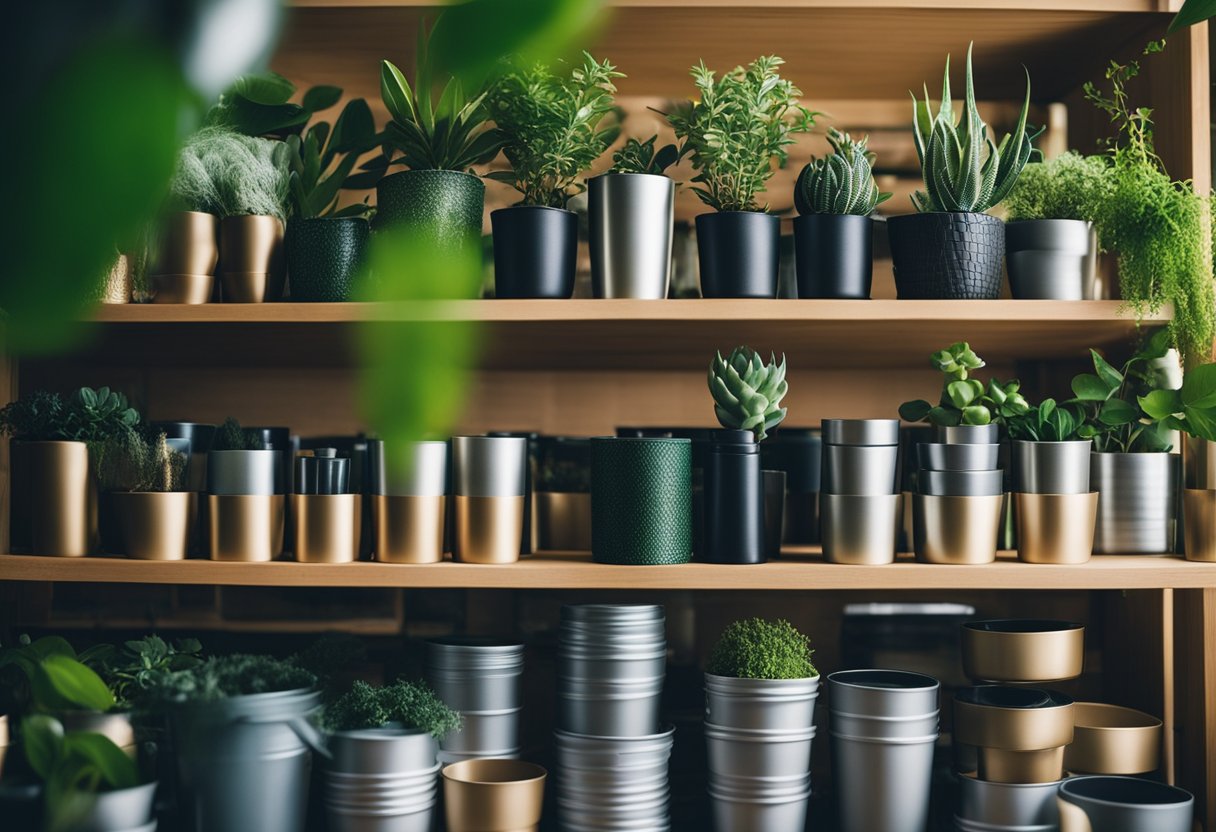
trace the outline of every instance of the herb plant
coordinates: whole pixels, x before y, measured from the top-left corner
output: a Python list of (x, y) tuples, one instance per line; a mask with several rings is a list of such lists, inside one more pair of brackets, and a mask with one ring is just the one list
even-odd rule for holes
[(256, 431), (243, 429), (238, 421), (232, 417), (228, 417), (216, 430), (212, 440), (210, 450), (220, 451), (239, 450), (267, 450), (262, 436)]
[[(334, 124), (324, 121), (315, 121), (301, 135), (290, 135), (286, 139), (289, 173), (288, 191), (290, 214), (303, 218), (366, 216), (372, 209), (366, 202), (337, 208), (339, 190), (352, 186), (349, 181), (358, 158), (375, 146), (377, 136), (372, 115), (365, 100), (360, 98), (349, 101), (342, 110)], [(339, 97), (342, 91), (334, 87), (325, 89), (336, 90)]]
[(322, 714), (322, 722), (329, 731), (344, 731), (381, 728), (394, 722), (406, 728), (424, 731), (437, 738), (451, 731), (460, 729), (462, 724), (460, 715), (443, 703), (425, 683), (400, 680), (387, 686), (376, 687), (362, 681), (355, 681), (351, 689), (325, 708)]
[(668, 144), (656, 149), (658, 135), (653, 135), (642, 142), (630, 136), (621, 148), (614, 152), (611, 173), (621, 173), (663, 175), (666, 169), (677, 162), (681, 155), (678, 147), (674, 144)]
[(1073, 150), (1051, 159), (1027, 164), (1004, 202), (1007, 217), (1010, 221), (1048, 219), (1068, 219), (1094, 222), (1098, 220), (1103, 205), (1111, 196), (1110, 162), (1102, 156), (1083, 156)]
[(487, 99), (490, 113), (501, 132), (504, 152), (512, 170), (490, 172), (488, 178), (512, 185), (524, 196), (520, 204), (564, 208), (570, 198), (586, 189), (579, 178), (604, 152), (617, 136), (620, 128), (613, 122), (606, 122), (605, 117), (614, 112), (615, 78), (625, 77), (608, 61), (599, 62), (584, 51), (582, 63), (574, 67), (567, 76), (560, 76), (541, 64), (507, 73), (492, 88)]
[(150, 437), (140, 430), (129, 429), (117, 433), (99, 442), (91, 443), (89, 448), (91, 460), (98, 483), (103, 491), (144, 492), (173, 492), (182, 490), (187, 459), (184, 454), (170, 447), (163, 432), (158, 432)]
[(285, 219), (288, 188), (288, 146), (283, 142), (243, 135), (222, 127), (205, 127), (189, 138), (181, 151), (170, 187), (170, 203), (179, 210), (199, 211), (223, 217), (267, 215)]
[(728, 626), (712, 649), (709, 658), (707, 670), (711, 675), (755, 679), (801, 679), (820, 675), (812, 661), (813, 651), (810, 647), (809, 639), (785, 619), (770, 621), (758, 617), (734, 622)]
[(71, 394), (66, 401), (57, 394), (39, 391), (24, 396), (0, 409), (0, 434), (24, 441), (100, 441), (137, 425), (140, 419), (139, 413), (131, 407), (123, 394), (105, 387), (97, 389), (82, 387)]
[(767, 431), (776, 427), (786, 418), (787, 410), (779, 405), (788, 391), (785, 356), (778, 365), (773, 354), (767, 366), (756, 351), (744, 345), (733, 350), (726, 361), (719, 351), (711, 363), (708, 375), (708, 384), (714, 403), (715, 414), (722, 426), (729, 429), (754, 431), (757, 443), (767, 438)]
[(937, 426), (978, 425), (1005, 422), (1024, 415), (1031, 409), (1021, 392), (1018, 380), (1002, 382), (995, 378), (988, 381), (987, 385), (971, 376), (972, 371), (985, 367), (985, 362), (964, 342), (957, 342), (946, 349), (934, 353), (930, 359), (933, 366), (944, 375), (943, 385), (938, 404), (934, 405), (924, 400), (915, 400), (903, 403), (898, 410), (901, 419), (911, 422), (925, 421)]
[(681, 154), (690, 153), (692, 162), (698, 173), (692, 180), (696, 184), (692, 189), (705, 204), (718, 211), (760, 211), (756, 197), (773, 173), (773, 163), (784, 164), (794, 135), (807, 132), (813, 127), (815, 114), (797, 103), (800, 90), (777, 73), (784, 60), (776, 56), (759, 57), (746, 67), (737, 67), (719, 78), (701, 62), (690, 70), (700, 99), (684, 103), (666, 116), (681, 141)]
[(821, 159), (814, 159), (801, 170), (795, 185), (794, 196), (795, 206), (800, 214), (825, 214), (869, 216), (879, 204), (890, 198), (892, 194), (879, 191), (872, 174), (874, 155), (867, 148), (868, 136), (854, 142), (850, 136), (832, 128), (827, 135), (833, 152)]
[(312, 673), (299, 667), (292, 662), (261, 655), (233, 654), (220, 657), (212, 657), (202, 662), (149, 679), (150, 695), (154, 699), (179, 702), (198, 701), (213, 701), (235, 696), (310, 688), (315, 686), (317, 679)]
[(999, 145), (994, 143), (977, 109), (972, 74), (972, 48), (968, 46), (965, 100), (961, 119), (956, 123), (952, 106), (948, 56), (938, 110), (934, 117), (926, 86), (924, 102), (917, 100), (914, 94), (914, 140), (923, 175), (925, 190), (915, 192), (912, 198), (917, 210), (923, 212), (984, 212), (1000, 203), (1011, 190), (1033, 153), (1032, 140), (1040, 131), (1031, 132), (1026, 128), (1030, 94), (1030, 80), (1027, 72), (1026, 93), (1017, 124), (1012, 134), (1005, 135)]

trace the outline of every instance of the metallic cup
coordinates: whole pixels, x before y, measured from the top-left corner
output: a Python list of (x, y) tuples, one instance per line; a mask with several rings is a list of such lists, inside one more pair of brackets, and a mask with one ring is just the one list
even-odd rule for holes
[(1161, 765), (1161, 746), (1162, 720), (1137, 710), (1102, 703), (1076, 702), (1074, 708), (1074, 739), (1064, 752), (1064, 766), (1070, 773), (1118, 775), (1144, 774), (1155, 771)]
[(84, 442), (64, 441), (14, 442), (10, 444), (12, 466), (10, 500), (11, 541), (13, 552), (53, 556), (80, 557), (96, 551), (99, 543), (97, 495), (95, 481), (91, 473), (88, 449)]
[(1216, 490), (1187, 488), (1183, 490), (1183, 527), (1185, 556), (1187, 560), (1205, 562), (1216, 562)]
[(119, 529), (122, 551), (127, 557), (137, 559), (173, 561), (186, 559), (193, 534), (197, 508), (197, 495), (193, 492), (113, 492), (109, 496)]
[(875, 446), (828, 445), (824, 445), (822, 459), (822, 493), (827, 494), (870, 496), (896, 494), (896, 476), (899, 445)]
[(509, 563), (518, 561), (523, 534), (525, 502), (525, 480), (528, 461), (528, 439), (521, 437), (458, 436), (452, 439), (452, 448), (455, 527), (453, 557), (459, 561), (477, 563)]
[(1000, 530), (1003, 495), (983, 496), (930, 496), (916, 493), (913, 497), (913, 526), (914, 548), (917, 560), (926, 563), (949, 564), (983, 564), (995, 561), (997, 535)]
[(283, 493), (279, 481), (280, 450), (214, 450), (209, 452), (207, 463), (207, 489), (210, 494), (221, 495), (257, 495), (266, 496)]
[(825, 445), (899, 445), (899, 420), (891, 419), (834, 419), (822, 419), (822, 440)]
[(839, 495), (823, 493), (820, 497), (821, 515), (821, 533), (824, 559), (833, 563), (873, 565), (894, 563), (895, 558), (899, 511), (901, 496), (897, 494), (874, 496)]
[(596, 298), (664, 299), (667, 295), (671, 266), (674, 182), (664, 175), (610, 173), (588, 179), (589, 241), (593, 291)]
[(1184, 467), (1185, 476), (1184, 483), (1186, 488), (1216, 490), (1216, 443), (1184, 434), (1183, 441)]
[(362, 494), (291, 494), (290, 499), (290, 513), (293, 525), (296, 561), (303, 563), (349, 563), (358, 560), (361, 537), (361, 516)]
[[(217, 243), (219, 220), (215, 215), (199, 212), (176, 212), (167, 216), (161, 224), (158, 251), (150, 270), (155, 288), (157, 276), (207, 277), (208, 300), (212, 277), (220, 255)], [(191, 302), (164, 300), (157, 297), (156, 302)]]
[(920, 443), (916, 446), (920, 468), (937, 471), (986, 471), (995, 470), (998, 466), (1000, 444), (966, 444)]
[(1086, 494), (1050, 494), (1014, 493), (1018, 554), (1019, 560), (1026, 563), (1051, 564), (1077, 564), (1089, 561), (1093, 550), (1099, 496), (1096, 491)]
[(210, 302), (213, 295), (215, 279), (211, 274), (200, 275), (188, 274), (165, 274), (149, 276), (153, 304), (179, 304), (198, 305)]
[(827, 685), (830, 709), (861, 717), (921, 717), (938, 712), (940, 684), (936, 678), (914, 672), (879, 669), (858, 669), (834, 672), (827, 677)]
[(707, 673), (705, 677), (706, 707), (705, 722), (719, 727), (758, 730), (802, 730), (812, 728), (814, 723), (814, 708), (820, 681), (818, 676), (801, 679), (750, 679), (719, 676)]
[(376, 561), (394, 563), (437, 563), (443, 560), (444, 531), (446, 498), (442, 496), (389, 496), (378, 494), (370, 497), (374, 531), (373, 556)]
[(928, 828), (934, 751), (937, 735), (897, 740), (882, 740), (832, 733), (831, 740), (832, 763), (839, 807), (839, 832), (923, 832)]
[(1058, 442), (1017, 440), (1012, 443), (1013, 477), (1013, 491), (1040, 494), (1085, 494), (1090, 492), (1090, 457), (1092, 450), (1092, 440), (1079, 440)]
[[(926, 495), (944, 497), (992, 496), (1004, 494), (1004, 472), (998, 469), (986, 470), (931, 470), (921, 469), (918, 474), (919, 492)], [(981, 445), (971, 447), (986, 447)]]
[(950, 444), (994, 444), (999, 442), (999, 427), (995, 424), (982, 425), (935, 426), (934, 434), (936, 442)]
[(1073, 219), (1033, 219), (1006, 223), (1006, 261), (1012, 298), (1019, 299), (1083, 300), (1092, 297), (1095, 261), (1091, 247), (1096, 248), (1092, 223)]
[(1177, 510), (1180, 457), (1171, 453), (1095, 453), (1091, 454), (1091, 482), (1099, 497), (1094, 546), (1093, 552), (1103, 554), (1163, 554), (1173, 551)]
[(210, 559), (222, 561), (257, 562), (271, 561), (282, 555), (285, 526), (286, 495), (207, 495), (208, 510)]
[(224, 302), (257, 303), (282, 300), (286, 276), (286, 266), (283, 248), (284, 226), (276, 216), (249, 216), (227, 217), (220, 221), (220, 256), (219, 269), (222, 293)]
[(408, 496), (443, 497), (447, 492), (448, 444), (441, 441), (430, 441), (387, 443), (381, 440), (369, 440), (369, 453), (371, 469), (372, 493), (394, 497)]
[(1084, 653), (1084, 625), (1061, 621), (1030, 619), (1010, 619), (967, 622), (962, 625), (962, 660), (964, 673), (969, 679), (1008, 683), (1028, 683), (1074, 679), (1082, 674)]
[(1037, 827), (1041, 826), (1054, 827), (1058, 825), (1059, 816), (1056, 800), (1059, 781), (1035, 784), (1016, 784), (988, 782), (972, 776), (960, 776), (960, 817), (975, 822), (1003, 828)]
[(537, 828), (541, 816), (545, 783), (547, 772), (540, 766), (522, 761), (494, 759), (477, 759), (450, 764), (442, 770), (446, 819), (449, 832), (525, 832)]
[(475, 497), (522, 497), (525, 493), (525, 476), (528, 463), (528, 440), (522, 437), (457, 436), (452, 438), (452, 461), (454, 474), (453, 493), (458, 496)]
[(1194, 812), (1194, 797), (1182, 789), (1140, 778), (1102, 776), (1098, 777), (1073, 777), (1061, 783), (1057, 799), (1060, 818), (1060, 832), (1191, 832)]
[(454, 499), (455, 531), (453, 542), (453, 558), (461, 562), (491, 564), (513, 563), (519, 560), (522, 537), (525, 500), (523, 496), (509, 497), (475, 497), (456, 495)]

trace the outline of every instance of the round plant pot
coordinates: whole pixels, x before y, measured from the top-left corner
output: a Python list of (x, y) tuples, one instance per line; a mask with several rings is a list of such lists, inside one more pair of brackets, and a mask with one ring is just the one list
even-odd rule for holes
[(525, 762), (510, 760), (469, 760), (447, 766), (442, 770), (447, 827), (450, 832), (486, 832), (490, 830), (532, 830), (540, 822), (547, 771), (540, 766)]
[(819, 495), (821, 513), (821, 534), (824, 559), (832, 563), (875, 565), (894, 563), (896, 554), (896, 536), (899, 525), (901, 495), (893, 494), (866, 496), (823, 493)]
[(1094, 777), (1072, 777), (1061, 783), (1058, 796), (1061, 832), (1191, 832), (1195, 799), (1190, 793), (1182, 789), (1140, 778), (1126, 777), (1098, 776)]
[(428, 733), (414, 729), (382, 728), (374, 729), (336, 732), (330, 736), (328, 747), (332, 758), (327, 766), (331, 771), (354, 774), (386, 775), (422, 772), (433, 768), (436, 764), (437, 746), (435, 739)]
[(211, 560), (246, 562), (262, 562), (274, 560), (282, 554), (284, 548), (286, 495), (207, 495), (207, 507), (209, 554)]
[(928, 496), (947, 497), (999, 496), (1004, 494), (1004, 472), (998, 469), (988, 470), (930, 470), (922, 469), (919, 473), (918, 478), (920, 493)]
[(176, 561), (185, 559), (189, 552), (194, 531), (197, 509), (197, 494), (190, 492), (115, 492), (108, 495), (118, 527), (120, 553), (135, 559)]
[(872, 234), (873, 220), (868, 216), (821, 214), (798, 216), (793, 221), (798, 291), (798, 299), (869, 299), (872, 285)]
[(528, 465), (528, 440), (522, 437), (504, 436), (460, 436), (452, 438), (453, 498), (454, 523), (453, 558), (464, 562), (481, 563), (502, 563), (519, 561), (524, 531), (526, 480)]
[(518, 205), (491, 212), (495, 273), (495, 297), (502, 299), (570, 299), (574, 290), (578, 233), (578, 216), (574, 212), (563, 209), (531, 205)]
[(823, 447), (821, 487), (824, 494), (863, 496), (891, 495), (895, 493), (899, 445), (840, 445), (828, 444)]
[(465, 172), (442, 170), (408, 170), (392, 174), (381, 179), (377, 185), (377, 211), (374, 223), (376, 230), (406, 229), (426, 236), (445, 248), (463, 245), (480, 238), (482, 230), (485, 186), (480, 177)]
[(712, 784), (709, 792), (712, 806), (715, 830), (789, 830), (792, 831), (805, 829), (810, 795), (810, 785), (808, 780), (805, 790), (800, 793), (790, 795), (762, 796), (725, 793), (715, 789)]
[(218, 269), (221, 281), (222, 298), (224, 302), (247, 303), (272, 302), (282, 300), (286, 277), (286, 264), (283, 252), (284, 227), (282, 221), (273, 216), (254, 215), (223, 218), (220, 222), (220, 257)]
[(1006, 619), (968, 622), (962, 625), (962, 659), (964, 673), (969, 679), (993, 682), (1024, 683), (1074, 679), (1081, 675), (1084, 649), (1084, 629), (1082, 625), (1063, 621), (1030, 619)]
[(91, 802), (87, 814), (71, 827), (79, 832), (113, 832), (117, 830), (141, 829), (153, 820), (154, 800), (158, 784), (154, 782), (130, 788), (97, 793)]
[(1058, 826), (1059, 816), (1056, 799), (1059, 781), (1037, 784), (1011, 784), (987, 782), (972, 776), (960, 776), (960, 817), (978, 823), (1003, 828), (1048, 827), (1053, 829)]
[(501, 711), (518, 709), (521, 705), (520, 681), (524, 662), (524, 644), (466, 637), (451, 637), (427, 642), (426, 678), (439, 697), (451, 708), (461, 711)]
[(696, 231), (699, 256), (701, 292), (704, 298), (777, 298), (780, 239), (780, 222), (777, 216), (759, 212), (730, 211), (701, 214), (696, 217)]
[(149, 282), (153, 303), (162, 304), (177, 304), (198, 305), (208, 303), (213, 299), (215, 288), (215, 277), (211, 274), (195, 275), (163, 274), (165, 275), (149, 275)]
[(593, 438), (592, 443), (592, 552), (596, 562), (630, 565), (645, 565), (687, 563), (692, 555), (692, 532), (691, 441), (687, 439), (639, 438)]
[(211, 277), (215, 270), (219, 257), (218, 239), (219, 219), (214, 215), (201, 212), (175, 212), (166, 216), (160, 225), (158, 245), (154, 260), (149, 269), (149, 275), (154, 278), (161, 275)]
[(1183, 509), (1183, 540), (1186, 560), (1201, 562), (1216, 562), (1216, 490), (1187, 488), (1182, 491)]
[(369, 224), (366, 219), (353, 217), (339, 218), (292, 218), (287, 225), (285, 244), (291, 300), (310, 302), (342, 302), (352, 300), (355, 279), (362, 264), (369, 237)]
[(705, 730), (708, 770), (718, 775), (745, 777), (780, 777), (809, 771), (813, 738), (815, 734), (815, 728), (805, 728), (801, 730), (753, 730), (725, 728), (706, 723)]
[(822, 420), (822, 440), (824, 445), (869, 446), (898, 446), (900, 441), (900, 423), (898, 419), (841, 419), (833, 418)]
[(980, 213), (930, 212), (889, 217), (887, 225), (897, 292), (900, 299), (995, 299), (999, 297), (1002, 278), (1002, 263), (1005, 251), (1005, 224), (999, 218)]
[(671, 265), (673, 214), (675, 183), (665, 175), (651, 174), (610, 173), (588, 179), (589, 244), (593, 293), (596, 298), (662, 299), (667, 297)]
[(1040, 494), (1014, 493), (1014, 512), (1017, 524), (1017, 547), (1019, 560), (1028, 563), (1057, 564), (1071, 564), (1088, 562), (1092, 554), (1099, 495), (1095, 492), (1084, 494)]
[(361, 514), (363, 498), (361, 494), (292, 494), (289, 498), (289, 513), (292, 520), (295, 558), (300, 563), (351, 563), (359, 559), (361, 536)]
[(1074, 740), (1065, 750), (1064, 765), (1069, 772), (1080, 774), (1132, 775), (1155, 772), (1161, 764), (1161, 750), (1162, 720), (1137, 710), (1103, 703), (1077, 702), (1074, 706)]
[(764, 489), (759, 448), (751, 430), (721, 430), (712, 432), (704, 478), (706, 523), (703, 550), (697, 553), (698, 559), (709, 563), (742, 564), (764, 563), (766, 559), (764, 519)]
[(207, 478), (207, 491), (215, 495), (273, 495), (281, 492), (278, 481), (279, 452), (275, 450), (213, 450), (208, 453)]
[(71, 441), (11, 441), (10, 529), (12, 551), (16, 553), (73, 557), (80, 557), (96, 552), (99, 544), (97, 491), (86, 443)]
[(1197, 489), (1216, 490), (1216, 443), (1184, 434), (1183, 441), (1184, 471), (1185, 475), (1184, 486), (1189, 489)]
[(858, 716), (881, 717), (918, 717), (938, 712), (940, 685), (937, 679), (923, 674), (906, 671), (874, 669), (840, 671), (830, 674), (827, 679), (828, 695), (832, 712), (838, 710)]
[(840, 832), (923, 832), (928, 826), (933, 759), (937, 733), (918, 738), (878, 740), (833, 732), (831, 738), (832, 764), (838, 802)]
[(1080, 300), (1091, 297), (1096, 259), (1096, 240), (1092, 223), (1080, 220), (1064, 219), (1039, 219), (1006, 223), (1006, 261), (1012, 298), (1020, 299)]
[(935, 442), (947, 444), (995, 444), (999, 442), (999, 426), (994, 424), (986, 425), (972, 425), (934, 426), (933, 434)]
[(997, 469), (1000, 448), (999, 444), (952, 444), (923, 442), (916, 445), (921, 469), (936, 471), (988, 471)]
[(783, 730), (798, 731), (812, 728), (814, 723), (814, 708), (820, 681), (818, 676), (801, 679), (758, 679), (727, 677), (706, 673), (705, 678), (706, 708), (705, 722), (718, 727), (755, 730)]
[(997, 537), (1001, 524), (1004, 495), (978, 496), (936, 496), (917, 493), (913, 495), (913, 541), (916, 558), (920, 562), (946, 564), (981, 564), (995, 562)]
[(1099, 495), (1093, 552), (1100, 554), (1163, 554), (1173, 551), (1178, 499), (1179, 455), (1170, 453), (1095, 453), (1090, 456), (1091, 483)]
[(1013, 491), (1040, 494), (1085, 494), (1090, 492), (1090, 456), (1092, 449), (1092, 440), (1078, 440), (1058, 442), (1017, 440), (1013, 443)]

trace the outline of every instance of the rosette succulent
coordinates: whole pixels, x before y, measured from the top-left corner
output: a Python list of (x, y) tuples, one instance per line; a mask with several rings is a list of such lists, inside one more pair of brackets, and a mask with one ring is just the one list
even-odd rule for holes
[(813, 158), (801, 171), (796, 182), (794, 194), (795, 206), (800, 214), (870, 215), (878, 204), (891, 197), (890, 193), (880, 192), (873, 179), (872, 170), (874, 154), (867, 150), (868, 136), (854, 142), (848, 134), (831, 128), (827, 136), (833, 152), (829, 155), (819, 159)]
[(768, 432), (784, 420), (788, 410), (779, 406), (787, 391), (785, 356), (779, 364), (771, 353), (768, 365), (764, 363), (758, 353), (745, 345), (732, 351), (728, 359), (724, 359), (719, 351), (709, 369), (708, 385), (715, 404), (715, 412), (720, 423), (727, 429), (754, 431), (757, 441), (764, 441)]

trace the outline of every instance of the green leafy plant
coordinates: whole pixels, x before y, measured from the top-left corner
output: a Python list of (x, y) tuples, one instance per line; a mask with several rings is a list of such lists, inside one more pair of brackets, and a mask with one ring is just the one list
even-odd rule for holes
[(986, 385), (981, 380), (970, 377), (972, 372), (985, 366), (985, 362), (964, 342), (957, 342), (946, 349), (934, 353), (930, 359), (932, 365), (944, 375), (943, 386), (937, 406), (923, 400), (915, 400), (903, 403), (898, 410), (901, 419), (911, 422), (925, 421), (938, 426), (977, 425), (1005, 422), (1028, 413), (1031, 407), (1020, 392), (1020, 382), (1014, 380), (1006, 382), (991, 378)]
[(31, 641), (27, 636), (22, 636), (18, 644), (0, 650), (0, 671), (14, 670), (24, 682), (24, 689), (14, 695), (16, 710), (21, 713), (51, 713), (72, 710), (108, 711), (115, 706), (114, 696), (99, 675), (85, 663), (87, 655), (78, 656), (72, 645), (60, 636), (48, 636)]
[(445, 705), (425, 683), (400, 680), (392, 684), (378, 687), (356, 680), (350, 690), (325, 707), (322, 716), (322, 724), (331, 731), (342, 731), (380, 728), (393, 723), (409, 728), (425, 731), (436, 737), (461, 728), (462, 722), (460, 714)]
[(956, 123), (952, 105), (948, 56), (938, 110), (934, 117), (926, 86), (923, 103), (914, 96), (914, 138), (926, 190), (914, 192), (912, 199), (918, 211), (925, 212), (984, 212), (1000, 203), (1011, 190), (1033, 153), (1032, 141), (1041, 130), (1032, 132), (1026, 128), (1030, 94), (1030, 79), (1027, 71), (1026, 92), (1017, 124), (1012, 134), (1005, 135), (998, 146), (990, 137), (988, 126), (980, 117), (976, 103), (972, 73), (972, 48), (968, 46), (965, 100), (961, 119)]
[(99, 485), (103, 491), (145, 492), (171, 492), (183, 490), (184, 476), (187, 462), (185, 454), (170, 447), (164, 432), (157, 432), (150, 436), (137, 429), (128, 429), (91, 444), (89, 448), (92, 465)]
[(501, 132), (504, 153), (511, 166), (511, 171), (496, 171), (486, 174), (489, 178), (512, 185), (524, 196), (520, 204), (564, 208), (570, 198), (586, 189), (579, 178), (604, 152), (619, 134), (619, 125), (605, 122), (605, 117), (614, 112), (615, 78), (625, 77), (607, 60), (600, 62), (584, 51), (582, 63), (572, 68), (569, 75), (559, 75), (541, 64), (506, 73), (491, 89), (487, 98), (490, 113)]
[(24, 396), (0, 409), (0, 435), (7, 435), (22, 441), (100, 441), (136, 426), (140, 419), (139, 413), (131, 407), (124, 395), (107, 387), (96, 389), (82, 387), (73, 392), (66, 401), (57, 394), (39, 390)]
[(182, 149), (170, 188), (170, 204), (174, 209), (205, 212), (224, 217), (264, 215), (285, 219), (288, 190), (288, 147), (284, 142), (242, 135), (223, 127), (206, 127), (190, 137)]
[(298, 104), (290, 101), (296, 92), (296, 86), (288, 79), (270, 70), (240, 76), (221, 94), (217, 103), (209, 109), (204, 119), (205, 126), (220, 127), (248, 136), (274, 136), (280, 138), (299, 133), (315, 111), (333, 106), (341, 96), (341, 89), (330, 86), (312, 87)]
[(767, 431), (776, 427), (786, 418), (787, 410), (779, 405), (788, 391), (785, 356), (778, 365), (772, 353), (767, 366), (754, 350), (745, 345), (734, 349), (726, 361), (718, 351), (709, 368), (708, 385), (714, 401), (715, 414), (722, 425), (729, 429), (754, 431), (757, 443), (767, 438)]
[(198, 701), (214, 701), (234, 696), (312, 688), (318, 683), (315, 675), (290, 661), (262, 655), (233, 654), (219, 657), (211, 657), (202, 662), (170, 672), (158, 674), (149, 680), (149, 696), (156, 700), (179, 702)]
[(643, 142), (633, 137), (628, 138), (623, 146), (614, 152), (611, 173), (647, 174), (661, 175), (680, 159), (680, 150), (674, 143), (655, 148), (659, 136), (653, 135)]
[[(338, 209), (339, 190), (360, 184), (349, 180), (360, 156), (375, 147), (377, 139), (373, 117), (365, 99), (349, 100), (333, 124), (322, 120), (314, 121), (303, 133), (286, 137), (289, 174), (288, 191), (290, 214), (301, 218), (367, 216), (373, 209), (365, 202)], [(340, 97), (342, 90), (336, 87), (325, 87), (334, 92)]]
[(256, 431), (243, 429), (239, 423), (234, 417), (228, 417), (216, 430), (212, 440), (210, 450), (220, 451), (241, 450), (267, 450), (263, 436)]
[(800, 214), (870, 215), (878, 205), (891, 197), (892, 193), (880, 192), (873, 178), (872, 169), (874, 154), (867, 150), (868, 136), (856, 142), (847, 134), (831, 128), (827, 137), (833, 153), (820, 159), (813, 158), (800, 172), (794, 190), (795, 206)]
[(1068, 441), (1080, 438), (1077, 433), (1082, 421), (1069, 405), (1058, 405), (1054, 399), (1046, 398), (1039, 405), (1031, 407), (1023, 414), (1006, 417), (1005, 421), (1011, 438), (1019, 440), (1054, 442)]
[(1104, 203), (1111, 197), (1110, 162), (1102, 156), (1083, 156), (1073, 150), (1051, 159), (1028, 163), (1004, 202), (1007, 218), (1012, 221), (1046, 219), (1068, 219), (1095, 222), (1100, 218)]
[(197, 639), (187, 638), (170, 643), (155, 634), (142, 639), (125, 641), (122, 646), (104, 645), (91, 652), (87, 659), (88, 664), (93, 667), (112, 692), (119, 706), (134, 706), (143, 702), (148, 693), (156, 688), (164, 677), (175, 672), (195, 668), (203, 662), (201, 644)]
[(800, 632), (784, 618), (771, 621), (759, 618), (734, 621), (727, 627), (712, 649), (708, 660), (707, 673), (720, 676), (756, 679), (798, 679), (814, 677), (820, 675), (812, 661), (813, 652), (808, 637)]
[(681, 141), (681, 155), (691, 152), (691, 160), (698, 173), (692, 181), (698, 184), (692, 188), (703, 203), (718, 211), (760, 211), (756, 197), (773, 173), (773, 163), (784, 164), (794, 135), (807, 132), (813, 127), (815, 114), (796, 102), (801, 91), (777, 72), (785, 62), (778, 56), (765, 56), (756, 59), (746, 67), (737, 67), (719, 78), (701, 62), (690, 71), (700, 100), (685, 102), (666, 116)]

